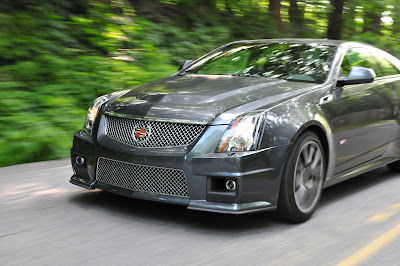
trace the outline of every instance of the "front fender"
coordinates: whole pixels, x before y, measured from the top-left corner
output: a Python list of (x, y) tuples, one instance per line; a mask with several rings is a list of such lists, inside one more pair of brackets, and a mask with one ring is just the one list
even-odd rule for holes
[[(304, 95), (291, 99), (272, 108), (268, 111), (266, 121), (266, 126), (261, 143), (261, 148), (273, 147), (277, 146), (293, 144), (302, 133), (306, 130), (312, 130), (319, 136), (321, 141), (324, 145), (327, 159), (327, 178), (332, 176), (335, 163), (336, 153), (333, 136), (328, 119), (319, 105), (319, 100), (326, 95), (326, 91), (314, 91)], [(286, 159), (291, 150), (292, 149), (288, 149)]]

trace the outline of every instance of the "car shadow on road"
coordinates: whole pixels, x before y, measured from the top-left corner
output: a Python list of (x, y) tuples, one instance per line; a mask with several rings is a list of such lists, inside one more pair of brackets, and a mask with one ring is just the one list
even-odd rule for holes
[(210, 230), (230, 232), (246, 231), (250, 229), (265, 228), (278, 225), (280, 223), (274, 212), (263, 212), (244, 215), (235, 215), (196, 211), (189, 210), (184, 206), (154, 202), (130, 198), (102, 191), (95, 191), (76, 194), (70, 198), (70, 202), (83, 208), (95, 208), (116, 217), (134, 221), (146, 221), (150, 223), (155, 223), (174, 224), (180, 227), (186, 227), (192, 230)]
[[(151, 223), (155, 221), (159, 223), (175, 225), (180, 227), (185, 227), (192, 231), (200, 230), (204, 232), (213, 233), (217, 232), (226, 234), (262, 230), (273, 230), (287, 227), (288, 223), (280, 220), (274, 212), (264, 212), (241, 215), (231, 215), (187, 210), (185, 206), (174, 205), (135, 199), (130, 198), (98, 190), (91, 192), (83, 192), (70, 197), (70, 202), (83, 208), (100, 210), (105, 213), (120, 218), (126, 218), (127, 221), (142, 221)], [(327, 207), (331, 204), (337, 201), (344, 200), (348, 196), (358, 193), (375, 185), (397, 177), (385, 167), (384, 167), (328, 188), (324, 190), (323, 197), (321, 201), (320, 208)], [(293, 227), (298, 226), (293, 224)]]
[(383, 183), (392, 179), (398, 178), (398, 173), (392, 172), (386, 167), (382, 167), (356, 177), (327, 188), (323, 191), (323, 195), (319, 207), (327, 206), (337, 201), (342, 201), (346, 200), (345, 198), (368, 189), (379, 184), (383, 184)]

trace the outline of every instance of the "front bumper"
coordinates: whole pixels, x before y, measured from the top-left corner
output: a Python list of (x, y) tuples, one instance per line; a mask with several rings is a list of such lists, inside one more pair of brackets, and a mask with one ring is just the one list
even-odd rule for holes
[(84, 188), (92, 190), (96, 188), (115, 193), (121, 195), (134, 198), (175, 204), (180, 205), (185, 205), (189, 209), (195, 210), (229, 214), (243, 214), (255, 212), (274, 210), (277, 207), (266, 201), (243, 203), (230, 203), (216, 202), (204, 200), (193, 200), (170, 196), (153, 194), (134, 191), (97, 182), (88, 182), (81, 178), (73, 174), (70, 181), (73, 184)]
[[(272, 210), (276, 209), (282, 169), (289, 145), (248, 152), (224, 153), (213, 153), (226, 127), (225, 125), (208, 127), (199, 140), (194, 146), (173, 148), (155, 149), (137, 149), (113, 140), (99, 132), (94, 140), (84, 131), (77, 132), (74, 137), (74, 143), (71, 153), (71, 157), (74, 174), (71, 179), (70, 183), (89, 189), (99, 188), (103, 190), (130, 197), (148, 200), (184, 205), (189, 209), (225, 213), (239, 214), (252, 212)], [(179, 169), (182, 169), (185, 173), (189, 197), (179, 197), (136, 191), (104, 183), (96, 180), (96, 174), (97, 160), (101, 157), (132, 164)], [(224, 184), (225, 180), (233, 180), (238, 185), (234, 191), (228, 191), (219, 184)], [(84, 157), (84, 163), (79, 165), (76, 161), (77, 156)]]

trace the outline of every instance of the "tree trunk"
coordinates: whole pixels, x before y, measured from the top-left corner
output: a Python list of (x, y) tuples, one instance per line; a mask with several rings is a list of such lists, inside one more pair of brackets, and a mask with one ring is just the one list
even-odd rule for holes
[(205, 0), (201, 1), (202, 2), (204, 1), (204, 5), (209, 9), (211, 10), (215, 10), (216, 8), (216, 0)]
[(364, 15), (364, 21), (363, 32), (371, 32), (375, 34), (382, 35), (381, 30), (381, 16), (382, 18), (381, 12), (377, 11), (379, 12), (366, 12)]
[(300, 12), (298, 6), (298, 0), (290, 0), (289, 15), (290, 22), (297, 25), (300, 24), (301, 19), (300, 18)]
[(381, 22), (382, 14), (385, 9), (385, 7), (384, 3), (378, 1), (374, 1), (369, 4), (364, 6), (364, 14), (363, 21), (364, 19), (363, 28), (363, 33), (370, 32), (378, 35), (382, 35), (381, 31), (382, 27), (381, 26)]
[(283, 28), (280, 11), (281, 7), (281, 0), (270, 0), (269, 3), (269, 11), (272, 15), (274, 19), (278, 30), (282, 30)]
[(329, 15), (327, 38), (330, 39), (340, 40), (342, 36), (343, 20), (343, 9), (345, 1), (346, 0), (331, 0), (330, 2), (333, 8)]
[(342, 38), (350, 38), (359, 33), (359, 28), (357, 24), (356, 18), (357, 12), (356, 10), (357, 6), (357, 2), (355, 1), (349, 1), (345, 3), (345, 8), (347, 9), (347, 13), (343, 13), (343, 21)]

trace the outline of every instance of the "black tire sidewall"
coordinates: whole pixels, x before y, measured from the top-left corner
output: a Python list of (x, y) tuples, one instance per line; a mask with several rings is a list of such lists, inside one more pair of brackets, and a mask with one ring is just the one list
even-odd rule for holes
[[(325, 180), (326, 168), (326, 162), (323, 147), (318, 137), (313, 131), (307, 131), (302, 134), (299, 137), (294, 143), (287, 160), (284, 170), (281, 182), (278, 204), (278, 211), (281, 216), (287, 220), (294, 222), (302, 222), (309, 219), (314, 212), (318, 205), (319, 201), (321, 197), (323, 184)], [(297, 159), (302, 148), (304, 144), (309, 141), (313, 141), (316, 142), (321, 150), (322, 155), (323, 167), (323, 173), (324, 173), (322, 186), (315, 205), (311, 210), (305, 213), (300, 210), (297, 205), (295, 200), (294, 193), (294, 175)]]

